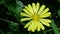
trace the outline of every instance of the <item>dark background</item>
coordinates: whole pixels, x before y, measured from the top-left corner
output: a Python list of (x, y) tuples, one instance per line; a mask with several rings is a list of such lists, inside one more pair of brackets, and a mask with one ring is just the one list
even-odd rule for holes
[[(29, 32), (25, 29), (24, 28), (24, 23), (20, 24), (20, 21), (19, 21), (21, 17), (19, 14), (20, 11), (21, 13), (22, 9), (22, 8), (25, 6), (21, 7), (22, 4), (19, 5), (15, 2), (20, 1), (24, 4), (23, 5), (33, 4), (32, 3), (34, 2), (35, 3), (39, 2), (41, 6), (43, 4), (47, 6), (45, 7), (49, 7), (51, 14), (52, 12), (51, 19), (54, 19), (55, 23), (57, 26), (58, 27), (60, 27), (60, 22), (59, 24), (60, 18), (58, 14), (59, 9), (60, 11), (60, 1), (58, 0), (0, 0), (0, 34), (43, 34), (43, 31), (39, 32), (37, 32), (37, 31), (33, 33), (34, 32)], [(48, 34), (48, 33), (51, 34), (51, 33), (54, 34), (55, 34), (53, 30), (51, 31), (45, 32)], [(19, 9), (21, 10), (17, 11), (18, 13), (16, 13), (16, 9), (18, 9), (17, 6), (21, 8)], [(48, 28), (45, 30), (49, 29), (47, 30), (52, 29), (51, 27), (49, 28), (45, 27)], [(13, 7), (13, 8), (12, 9), (12, 7)]]

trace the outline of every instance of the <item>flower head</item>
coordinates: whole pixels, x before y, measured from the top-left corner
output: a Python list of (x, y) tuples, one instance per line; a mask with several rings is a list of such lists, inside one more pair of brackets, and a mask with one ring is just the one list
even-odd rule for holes
[(42, 25), (45, 25), (49, 27), (51, 25), (48, 23), (51, 23), (51, 20), (50, 20), (45, 17), (49, 17), (51, 14), (49, 11), (48, 13), (49, 9), (50, 8), (45, 8), (45, 5), (40, 6), (40, 5), (41, 4), (37, 3), (38, 4), (32, 3), (32, 7), (30, 4), (28, 6), (24, 6), (26, 7), (22, 10), (25, 12), (21, 12), (21, 15), (25, 17), (26, 18), (22, 18), (21, 21), (25, 21), (30, 20), (24, 27), (24, 28), (28, 28), (28, 31), (30, 31), (34, 32), (35, 30), (40, 31), (41, 29), (44, 30), (46, 28)]

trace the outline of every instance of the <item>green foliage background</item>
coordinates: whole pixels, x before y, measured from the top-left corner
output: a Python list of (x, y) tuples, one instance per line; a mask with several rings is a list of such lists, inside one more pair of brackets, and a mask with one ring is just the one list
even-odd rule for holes
[[(60, 34), (60, 0), (0, 0), (0, 34)], [(42, 5), (43, 4), (47, 6), (48, 7), (49, 7), (51, 13), (52, 13), (50, 18), (51, 18), (52, 21), (51, 26), (52, 27), (46, 27), (46, 28), (43, 32), (42, 30), (38, 32), (37, 31), (33, 32), (28, 32), (26, 28), (25, 30), (24, 27), (25, 23), (23, 22), (24, 23), (20, 22), (20, 20), (22, 16), (20, 16), (20, 14), (25, 5), (27, 5), (33, 3), (33, 2), (36, 3), (38, 2)]]

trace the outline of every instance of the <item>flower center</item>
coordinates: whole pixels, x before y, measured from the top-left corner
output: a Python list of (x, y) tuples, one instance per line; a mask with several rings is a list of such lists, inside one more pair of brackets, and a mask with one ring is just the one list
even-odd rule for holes
[(33, 14), (32, 17), (34, 21), (37, 21), (39, 18), (38, 14)]

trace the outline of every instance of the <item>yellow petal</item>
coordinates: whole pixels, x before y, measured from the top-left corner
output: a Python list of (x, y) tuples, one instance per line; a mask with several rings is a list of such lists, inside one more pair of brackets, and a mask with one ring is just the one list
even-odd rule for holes
[(24, 28), (26, 28), (33, 22), (31, 21), (27, 23)]
[(32, 31), (34, 32), (37, 28), (37, 21), (32, 22), (34, 23), (32, 27)]
[(38, 14), (42, 14), (40, 13), (44, 10), (45, 6), (46, 5), (42, 5), (39, 10)]
[(47, 8), (40, 14), (42, 15), (48, 12), (49, 10), (49, 8)]
[(32, 19), (33, 18), (22, 18), (21, 21), (24, 21)]
[(30, 30), (33, 32), (35, 32), (35, 29)]
[(49, 12), (41, 15), (39, 16), (43, 17), (48, 17), (52, 14)]
[(21, 14), (22, 16), (31, 17), (31, 16), (27, 14), (22, 12)]
[(33, 20), (31, 24), (28, 28), (28, 31), (31, 31), (32, 30), (33, 22)]
[(41, 27), (39, 23), (37, 25), (37, 31), (40, 31), (40, 27)]
[(36, 5), (36, 12), (38, 12), (40, 4), (38, 2)]
[(40, 22), (45, 25), (49, 27), (51, 25), (45, 22), (41, 20), (43, 19), (40, 19)]
[(29, 15), (31, 15), (31, 14), (28, 10), (24, 9), (22, 10)]
[(49, 24), (50, 22), (51, 24), (51, 20), (47, 19), (41, 19), (42, 21)]
[(42, 30), (44, 30), (46, 28), (39, 22), (38, 22)]
[(35, 30), (34, 26), (35, 27), (36, 27), (34, 22), (31, 23), (33, 23), (31, 27), (31, 31), (34, 32)]
[(28, 11), (33, 14), (33, 10), (30, 4), (28, 6)]
[(36, 13), (36, 7), (35, 3), (32, 3), (33, 12)]
[(31, 5), (30, 4), (27, 6), (25, 6), (26, 9), (31, 15), (33, 12)]

